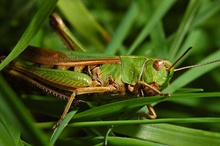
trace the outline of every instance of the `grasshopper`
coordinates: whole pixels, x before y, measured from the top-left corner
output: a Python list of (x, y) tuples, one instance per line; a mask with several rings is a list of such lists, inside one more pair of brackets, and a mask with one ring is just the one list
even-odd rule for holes
[[(68, 48), (76, 49), (76, 51), (71, 50), (63, 51), (58, 51), (42, 48), (30, 46), (23, 52), (22, 52), (20, 56), (24, 61), (13, 61), (2, 71), (22, 79), (36, 86), (46, 92), (60, 98), (67, 99), (68, 101), (64, 110), (58, 122), (53, 128), (55, 128), (62, 122), (69, 110), (72, 104), (78, 104), (81, 95), (108, 95), (109, 98), (120, 97), (126, 99), (126, 97), (132, 97), (135, 95), (138, 97), (155, 96), (153, 95), (171, 96), (168, 94), (161, 92), (169, 83), (175, 71), (183, 70), (183, 69), (201, 66), (220, 61), (218, 60), (201, 64), (174, 69), (175, 64), (192, 48), (187, 49), (183, 55), (173, 63), (167, 60), (153, 58), (149, 58), (144, 56), (115, 56), (93, 53), (86, 53), (79, 44), (76, 45), (76, 40), (73, 41), (67, 34), (62, 31), (64, 26), (60, 27), (59, 25), (64, 25), (57, 14), (53, 14), (51, 17), (52, 25), (55, 27)], [(156, 119), (156, 113), (150, 103), (148, 106), (149, 113), (140, 115), (144, 117), (151, 119)], [(4, 60), (3, 55), (0, 59)]]

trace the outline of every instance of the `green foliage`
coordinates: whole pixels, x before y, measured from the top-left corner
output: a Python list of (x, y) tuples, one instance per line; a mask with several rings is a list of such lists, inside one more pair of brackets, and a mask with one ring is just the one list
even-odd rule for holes
[[(101, 145), (105, 144), (112, 145), (213, 145), (219, 145), (220, 141), (219, 127), (220, 117), (220, 109), (218, 104), (220, 96), (219, 88), (220, 82), (219, 71), (219, 63), (179, 72), (175, 73), (171, 83), (163, 92), (171, 93), (172, 96), (167, 98), (158, 96), (145, 98), (135, 98), (97, 106), (92, 103), (82, 104), (79, 109), (73, 108), (59, 128), (54, 131), (50, 130), (57, 120), (65, 106), (66, 101), (40, 95), (34, 95), (35, 91), (30, 93), (23, 94), (18, 88), (17, 96), (14, 92), (1, 76), (0, 81), (0, 141), (1, 145), (50, 145)], [(37, 45), (37, 46), (63, 50), (65, 47), (50, 27), (48, 23), (48, 17), (52, 10), (59, 13), (65, 21), (70, 29), (79, 41), (87, 48), (88, 52), (99, 52), (117, 55), (138, 55), (156, 58), (162, 58), (174, 61), (189, 47), (193, 47), (192, 51), (184, 57), (176, 67), (189, 65), (219, 59), (220, 53), (219, 49), (220, 31), (219, 27), (220, 7), (220, 1), (203, 0), (177, 1), (172, 0), (160, 1), (147, 0), (131, 1), (118, 1), (60, 0), (55, 8), (57, 0), (44, 1), (42, 0), (37, 2), (15, 7), (8, 12), (19, 12), (23, 19), (29, 17), (29, 25), (25, 22), (21, 23), (21, 17), (7, 16), (5, 8), (0, 10), (0, 17), (10, 19), (1, 25), (0, 33), (2, 37), (0, 46), (8, 53), (14, 45), (15, 34), (19, 33), (21, 29), (9, 29), (19, 22), (19, 26), (24, 26), (22, 37), (16, 35), (16, 39), (17, 43), (8, 57), (0, 66), (1, 69), (22, 52), (27, 45)], [(157, 120), (145, 120), (147, 119), (136, 120), (139, 114), (148, 110), (144, 105), (148, 103), (153, 103), (158, 116)], [(10, 5), (5, 2), (1, 2), (8, 7), (13, 6), (16, 2), (13, 1)], [(27, 108), (34, 114), (27, 113)], [(201, 92), (202, 87), (205, 92)]]

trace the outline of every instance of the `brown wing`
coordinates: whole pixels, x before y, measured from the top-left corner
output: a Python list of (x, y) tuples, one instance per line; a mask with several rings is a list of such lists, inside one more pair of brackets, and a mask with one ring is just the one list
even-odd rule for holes
[(115, 56), (106, 56), (108, 55), (103, 56), (103, 54), (100, 58), (100, 55), (90, 54), (82, 52), (70, 51), (62, 51), (64, 52), (54, 50), (36, 47), (30, 46), (29, 46), (21, 53), (21, 57), (27, 61), (47, 65), (69, 66), (78, 66), (85, 65), (83, 66), (92, 65), (104, 64), (115, 63), (120, 63), (121, 61), (119, 57)]

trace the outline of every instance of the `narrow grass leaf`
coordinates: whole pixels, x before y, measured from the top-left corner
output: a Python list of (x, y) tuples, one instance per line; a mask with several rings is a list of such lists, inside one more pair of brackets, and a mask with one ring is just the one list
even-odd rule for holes
[(75, 122), (69, 125), (71, 127), (88, 127), (99, 126), (116, 125), (124, 125), (147, 124), (165, 123), (175, 124), (180, 123), (220, 123), (220, 118), (216, 117), (218, 118), (201, 117), (203, 118), (171, 118), (155, 119), (153, 120), (149, 119), (139, 120), (125, 120), (107, 121), (100, 121), (82, 122)]
[(129, 52), (128, 50), (127, 55), (133, 54), (132, 53), (135, 49), (136, 48), (141, 44), (144, 39), (148, 36), (151, 31), (162, 18), (167, 12), (173, 4), (174, 4), (175, 0), (168, 0), (166, 1), (162, 1), (160, 5), (157, 8), (150, 19), (149, 18), (149, 22), (146, 25), (141, 31), (140, 33), (135, 40), (129, 49)]
[(185, 145), (189, 146), (202, 145), (206, 146), (209, 145), (219, 145), (220, 143), (220, 135), (219, 133), (211, 132), (200, 130), (188, 128), (167, 124), (147, 124), (149, 125), (145, 125), (135, 126), (136, 125), (130, 126), (116, 126), (118, 127), (113, 130), (116, 132), (125, 135), (138, 138), (140, 139), (144, 139), (150, 141), (168, 145), (185, 146)]
[(10, 121), (10, 118), (9, 118), (3, 114), (3, 112), (1, 109), (0, 114), (0, 132), (1, 130), (0, 135), (0, 145), (6, 145), (4, 146), (9, 145), (7, 146), (12, 145), (22, 145), (22, 142), (20, 138), (21, 135), (20, 130), (17, 126), (16, 128), (16, 124), (12, 124), (14, 123)]
[(43, 2), (39, 9), (35, 15), (24, 33), (12, 51), (0, 65), (0, 70), (1, 70), (10, 62), (15, 58), (28, 46), (30, 42), (34, 37), (37, 33), (39, 29), (40, 29), (44, 22), (48, 17), (51, 12), (55, 6), (57, 2), (57, 0), (48, 0), (44, 2)]
[[(152, 56), (159, 58), (168, 58), (168, 46), (167, 41), (165, 37), (165, 33), (163, 27), (161, 19), (156, 25), (152, 31), (151, 30), (150, 37), (151, 41), (153, 45), (152, 49), (151, 47), (152, 53), (151, 57)], [(146, 7), (144, 12), (146, 13), (146, 16), (151, 17), (152, 13), (153, 13), (154, 9), (156, 9), (160, 2), (158, 1), (151, 1), (153, 2), (148, 2), (149, 7)]]
[[(173, 93), (174, 92), (178, 89), (182, 87), (199, 77), (213, 69), (220, 66), (220, 63), (213, 63), (215, 64), (210, 64), (203, 67), (199, 67), (191, 69), (187, 71), (183, 74), (180, 76), (167, 87), (163, 92)], [(206, 57), (205, 59), (198, 63), (198, 64), (210, 61), (217, 59), (219, 59), (220, 53), (220, 49), (212, 54)]]
[[(157, 143), (144, 140), (133, 138), (117, 137), (109, 136), (107, 139), (107, 145), (110, 146), (120, 146), (124, 145), (129, 146), (163, 146), (163, 144), (159, 144)], [(56, 144), (59, 145), (77, 145), (81, 146), (81, 145), (98, 146), (103, 146), (105, 138), (100, 136), (101, 137), (73, 137), (66, 139), (62, 139), (58, 140)]]
[(220, 1), (210, 1), (209, 3), (204, 5), (198, 14), (197, 16), (196, 14), (196, 16), (192, 23), (192, 28), (193, 28), (199, 25), (204, 23), (205, 22), (214, 15), (219, 12), (220, 8)]
[(180, 47), (183, 42), (183, 40), (187, 33), (190, 28), (191, 25), (193, 21), (194, 18), (195, 20), (196, 13), (198, 10), (201, 3), (201, 1), (195, 0), (191, 0), (188, 5), (187, 9), (185, 13), (182, 21), (177, 31), (174, 39), (171, 45), (170, 50), (170, 60), (175, 60), (177, 56), (176, 55), (176, 54), (178, 51)]
[[(1, 111), (4, 111), (4, 115), (9, 119), (14, 122), (13, 124), (18, 128), (22, 130), (22, 135), (32, 141), (30, 141), (30, 142), (35, 145), (46, 145), (47, 137), (44, 133), (35, 127), (33, 125), (34, 122), (30, 115), (27, 112), (24, 106), (21, 102), (16, 95), (8, 85), (3, 79), (1, 75), (0, 78), (0, 85), (1, 89), (0, 96), (1, 96), (0, 101), (1, 101), (0, 107)], [(3, 105), (1, 105), (1, 104), (5, 104)]]
[(162, 144), (158, 144), (160, 143), (148, 141), (134, 138), (118, 137), (109, 137), (108, 136), (107, 141), (108, 146), (120, 146), (124, 145), (129, 146), (165, 146)]
[(70, 111), (66, 116), (65, 118), (59, 126), (59, 127), (56, 128), (53, 133), (50, 139), (50, 144), (53, 145), (54, 145), (59, 136), (67, 125), (68, 125), (69, 122), (76, 113), (78, 111), (76, 110), (72, 111)]
[(98, 117), (105, 117), (109, 115), (110, 114), (112, 114), (124, 111), (135, 108), (143, 106), (143, 105), (158, 101), (162, 100), (166, 97), (156, 96), (158, 97), (151, 97), (145, 98), (133, 99), (122, 101), (112, 103), (103, 105), (101, 106), (95, 107), (91, 109), (85, 111), (75, 115), (73, 118), (73, 121), (84, 120), (92, 119), (96, 119)]
[(206, 94), (197, 93), (179, 94), (175, 94), (170, 97), (157, 96), (153, 97), (140, 98), (136, 98), (122, 101), (111, 103), (96, 107), (93, 108), (77, 114), (73, 117), (73, 121), (79, 121), (95, 119), (98, 117), (100, 117), (99, 118), (108, 116), (117, 113), (130, 110), (135, 108), (143, 106), (150, 103), (155, 103), (160, 102), (166, 100), (178, 99), (185, 98), (193, 98), (212, 97), (218, 97), (220, 94), (219, 92), (213, 93), (204, 93)]
[[(72, 26), (74, 26), (76, 30), (77, 31), (89, 42), (92, 44), (100, 51), (104, 50), (105, 46), (105, 45), (109, 40), (110, 42), (110, 37), (107, 31), (96, 21), (88, 10), (80, 0), (68, 0), (62, 1), (62, 0), (58, 2), (58, 6), (59, 8), (68, 20)], [(103, 38), (106, 40), (104, 41), (101, 39), (99, 38)], [(73, 12), (74, 10), (74, 14)]]
[(137, 3), (138, 2), (134, 1), (130, 4), (130, 7), (129, 7), (127, 12), (119, 25), (111, 41), (108, 45), (105, 51), (106, 54), (115, 54), (117, 50), (123, 42), (123, 41), (125, 38), (127, 34), (130, 30), (132, 25), (135, 21), (135, 17), (136, 19), (138, 12), (138, 8)]

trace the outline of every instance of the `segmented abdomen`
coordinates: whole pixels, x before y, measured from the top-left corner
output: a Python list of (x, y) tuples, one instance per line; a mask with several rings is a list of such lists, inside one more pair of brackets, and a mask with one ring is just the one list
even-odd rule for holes
[(72, 89), (89, 86), (92, 84), (92, 80), (91, 77), (85, 74), (78, 72), (70, 71), (66, 70), (62, 70), (48, 69), (42, 68), (28, 67), (28, 71), (26, 71), (26, 74), (28, 74), (34, 78), (40, 80), (40, 81), (55, 87), (63, 89)]

